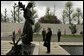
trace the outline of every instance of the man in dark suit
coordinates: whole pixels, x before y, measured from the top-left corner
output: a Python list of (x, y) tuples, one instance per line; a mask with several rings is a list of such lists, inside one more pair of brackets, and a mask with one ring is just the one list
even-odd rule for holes
[(46, 38), (45, 40), (47, 47), (46, 45), (47, 49), (47, 53), (50, 53), (50, 44), (52, 33), (51, 28), (48, 28), (48, 30), (46, 34)]
[(43, 40), (44, 41), (45, 41), (46, 33), (46, 31), (44, 27), (42, 32)]
[(58, 38), (58, 42), (60, 42), (61, 32), (59, 28), (57, 34)]

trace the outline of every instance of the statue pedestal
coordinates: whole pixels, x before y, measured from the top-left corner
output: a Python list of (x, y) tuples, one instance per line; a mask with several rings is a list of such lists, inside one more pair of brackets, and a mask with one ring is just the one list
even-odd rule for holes
[(25, 45), (21, 43), (21, 44), (18, 45), (14, 47), (14, 46), (10, 49), (12, 50), (8, 50), (10, 51), (5, 55), (33, 55), (34, 47), (35, 49), (35, 44), (27, 45)]
[(34, 47), (35, 49), (35, 44), (27, 45), (22, 44), (22, 55), (33, 55)]

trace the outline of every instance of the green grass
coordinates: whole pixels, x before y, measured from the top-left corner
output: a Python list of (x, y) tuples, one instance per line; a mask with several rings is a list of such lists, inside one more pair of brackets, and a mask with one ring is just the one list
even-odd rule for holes
[[(67, 38), (79, 38), (83, 36), (79, 35), (62, 35), (62, 37)], [(33, 37), (38, 38), (43, 38), (42, 35), (33, 35)], [(54, 35), (54, 37), (55, 37), (55, 36)]]
[(69, 38), (79, 38), (83, 36), (79, 35), (62, 35), (62, 37)]

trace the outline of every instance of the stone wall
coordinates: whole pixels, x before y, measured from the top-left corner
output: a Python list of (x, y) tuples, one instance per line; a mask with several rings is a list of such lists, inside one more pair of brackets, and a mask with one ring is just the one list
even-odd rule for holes
[[(65, 30), (66, 30), (66, 34), (71, 34), (71, 30), (69, 28), (69, 24), (41, 24), (41, 26), (45, 28), (50, 27), (52, 30), (53, 34), (57, 34), (58, 29), (60, 29), (63, 35)], [(75, 34), (80, 34), (80, 31), (83, 31), (83, 25), (76, 25), (77, 27), (76, 26), (77, 30), (77, 33)], [(40, 34), (42, 30), (41, 28), (40, 32)]]
[[(49, 26), (52, 30), (52, 33), (55, 34), (57, 34), (57, 30), (60, 29), (63, 35), (64, 33), (65, 28), (66, 30), (66, 34), (71, 34), (71, 32), (69, 28), (69, 24), (41, 24), (41, 28), (42, 27), (40, 31), (39, 32), (40, 35), (42, 31), (42, 28), (46, 28), (46, 30)], [(24, 24), (22, 23), (1, 23), (1, 33), (10, 33), (17, 29), (17, 28), (21, 28), (22, 31)], [(82, 32), (83, 30), (83, 25), (77, 25), (77, 33), (75, 34), (79, 34), (81, 30)]]

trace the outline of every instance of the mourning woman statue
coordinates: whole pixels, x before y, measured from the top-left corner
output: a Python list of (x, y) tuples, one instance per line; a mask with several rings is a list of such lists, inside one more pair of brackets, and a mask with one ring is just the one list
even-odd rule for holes
[(23, 15), (24, 13), (25, 23), (23, 28), (23, 32), (22, 35), (26, 35), (26, 36), (22, 38), (22, 43), (26, 45), (30, 44), (28, 45), (30, 45), (33, 40), (33, 33), (32, 26), (34, 23), (32, 17), (32, 13), (30, 9), (32, 8), (33, 4), (34, 3), (29, 2), (26, 8), (25, 9), (25, 4), (24, 6), (21, 2), (17, 3), (19, 4), (19, 8), (22, 8), (23, 12), (24, 11)]

